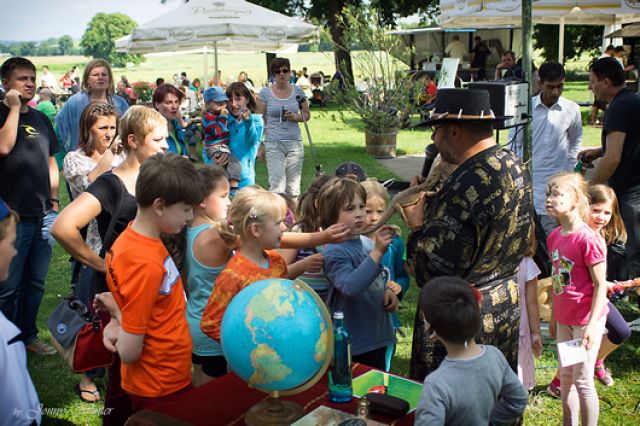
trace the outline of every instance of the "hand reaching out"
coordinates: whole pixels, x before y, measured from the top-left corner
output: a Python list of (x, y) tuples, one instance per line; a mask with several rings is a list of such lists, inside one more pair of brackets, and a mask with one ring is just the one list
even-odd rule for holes
[(337, 223), (332, 225), (325, 230), (320, 229), (323, 234), (323, 239), (326, 241), (325, 244), (335, 244), (340, 243), (346, 240), (346, 238), (350, 236), (350, 230), (342, 223)]
[(541, 336), (539, 332), (533, 332), (535, 333), (531, 333), (531, 339), (532, 351), (535, 357), (538, 358), (542, 355), (542, 349), (543, 349)]
[(304, 272), (319, 272), (322, 268), (324, 259), (323, 255), (319, 253), (316, 253), (307, 257), (303, 260), (304, 264)]

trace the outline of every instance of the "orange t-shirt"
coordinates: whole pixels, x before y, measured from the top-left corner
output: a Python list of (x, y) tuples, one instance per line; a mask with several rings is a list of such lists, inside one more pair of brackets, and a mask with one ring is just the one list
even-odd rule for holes
[(122, 389), (134, 395), (149, 397), (158, 397), (176, 392), (191, 384), (191, 360), (192, 344), (186, 316), (186, 306), (185, 295), (179, 272), (161, 240), (144, 236), (134, 231), (130, 224), (115, 242), (106, 256), (107, 274), (107, 283), (122, 313), (122, 329), (131, 334), (144, 334), (144, 346), (139, 359), (131, 364), (121, 363)]
[(222, 319), (227, 307), (235, 295), (249, 285), (257, 281), (269, 278), (287, 278), (287, 265), (283, 257), (275, 251), (265, 251), (268, 261), (268, 268), (263, 268), (250, 261), (237, 252), (228, 263), (226, 267), (219, 275), (215, 282), (214, 289), (208, 300), (201, 319), (201, 328), (204, 333), (216, 340), (220, 340)]

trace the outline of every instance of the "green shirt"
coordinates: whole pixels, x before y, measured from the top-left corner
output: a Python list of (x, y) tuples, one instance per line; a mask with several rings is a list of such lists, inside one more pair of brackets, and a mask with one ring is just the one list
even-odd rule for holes
[(38, 102), (37, 109), (38, 110), (42, 112), (51, 120), (52, 124), (53, 124), (55, 117), (57, 114), (57, 110), (56, 108), (51, 101), (43, 101), (39, 103)]

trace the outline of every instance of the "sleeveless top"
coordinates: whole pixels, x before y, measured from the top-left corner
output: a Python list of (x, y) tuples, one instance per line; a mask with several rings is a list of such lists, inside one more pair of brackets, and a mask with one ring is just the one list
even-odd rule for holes
[(220, 272), (225, 268), (226, 264), (216, 267), (211, 267), (204, 265), (196, 259), (193, 250), (193, 246), (196, 239), (202, 232), (210, 228), (211, 224), (203, 224), (198, 226), (187, 229), (187, 246), (185, 261), (189, 297), (187, 302), (186, 315), (192, 339), (193, 353), (200, 356), (221, 356), (222, 352), (220, 344), (203, 333), (200, 328), (200, 324), (202, 315), (209, 298), (213, 290), (214, 284)]

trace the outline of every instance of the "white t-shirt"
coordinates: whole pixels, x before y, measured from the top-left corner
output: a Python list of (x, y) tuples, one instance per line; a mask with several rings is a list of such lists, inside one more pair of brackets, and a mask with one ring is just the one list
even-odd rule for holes
[(35, 422), (41, 424), (40, 404), (37, 393), (27, 370), (27, 360), (25, 346), (21, 340), (15, 340), (20, 334), (20, 330), (0, 312), (0, 417), (0, 426), (14, 426), (29, 425)]

